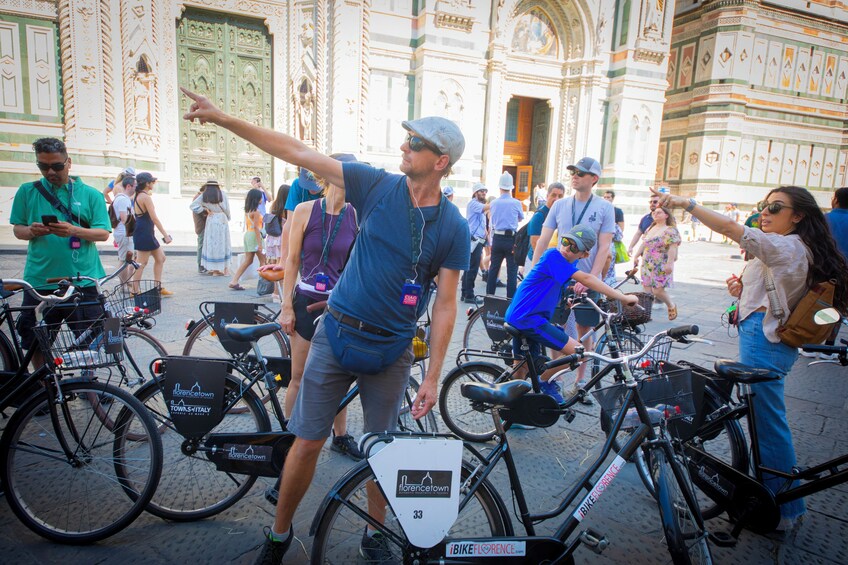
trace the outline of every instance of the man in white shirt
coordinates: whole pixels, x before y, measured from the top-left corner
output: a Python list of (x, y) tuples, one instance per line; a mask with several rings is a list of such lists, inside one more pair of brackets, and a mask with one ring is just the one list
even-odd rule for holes
[[(125, 261), (128, 257), (133, 258), (135, 254), (134, 244), (132, 236), (126, 234), (126, 224), (127, 218), (133, 214), (132, 208), (133, 208), (132, 196), (135, 191), (136, 181), (134, 176), (125, 176), (118, 187), (114, 189), (115, 195), (114, 199), (111, 205), (119, 222), (113, 230), (114, 241), (116, 242), (120, 261)], [(134, 269), (130, 265), (118, 275), (122, 282), (127, 282), (134, 272)]]

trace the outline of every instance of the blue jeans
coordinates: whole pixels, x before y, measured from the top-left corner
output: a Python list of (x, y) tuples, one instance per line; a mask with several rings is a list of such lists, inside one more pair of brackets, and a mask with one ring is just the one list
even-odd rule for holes
[[(758, 383), (751, 386), (754, 397), (755, 420), (761, 457), (761, 464), (766, 467), (786, 472), (791, 472), (792, 467), (796, 465), (796, 458), (790, 429), (787, 422), (784, 395), (784, 379), (792, 367), (798, 356), (797, 349), (780, 343), (771, 343), (764, 335), (762, 326), (764, 313), (755, 311), (739, 324), (739, 359), (744, 364), (768, 369), (782, 376), (780, 380)], [(803, 499), (799, 499), (780, 506), (781, 517), (794, 519), (806, 513)], [(786, 487), (785, 480), (769, 474), (764, 474), (765, 484), (773, 494)], [(792, 486), (796, 486), (800, 483), (795, 481)]]
[(500, 268), (505, 258), (507, 269), (507, 280), (506, 295), (509, 299), (514, 295), (517, 284), (517, 274), (518, 268), (516, 264), (513, 252), (514, 240), (514, 236), (499, 235), (495, 234), (492, 239), (492, 243), (491, 258), (486, 293), (489, 295), (495, 295)]

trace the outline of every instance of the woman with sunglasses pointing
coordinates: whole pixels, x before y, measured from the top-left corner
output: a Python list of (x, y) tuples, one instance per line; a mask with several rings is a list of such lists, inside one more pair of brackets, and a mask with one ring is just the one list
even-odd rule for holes
[[(798, 350), (781, 342), (777, 333), (779, 323), (766, 290), (766, 281), (769, 273), (773, 279), (779, 307), (785, 312), (790, 313), (813, 284), (832, 279), (837, 280), (834, 305), (843, 316), (848, 310), (848, 265), (837, 249), (823, 214), (811, 194), (804, 187), (784, 186), (772, 190), (758, 207), (761, 213), (759, 230), (739, 224), (732, 219), (699, 205), (694, 199), (651, 191), (660, 198), (660, 207), (683, 208), (712, 230), (738, 243), (750, 258), (740, 277), (734, 274), (726, 280), (729, 293), (739, 299), (739, 360), (746, 365), (769, 369), (785, 378), (798, 356)], [(751, 385), (754, 395), (756, 423), (763, 466), (787, 473), (797, 464), (784, 401), (784, 378)], [(789, 532), (805, 512), (803, 498), (780, 506), (781, 520), (777, 531)], [(785, 486), (785, 480), (765, 473), (766, 486), (774, 493)]]

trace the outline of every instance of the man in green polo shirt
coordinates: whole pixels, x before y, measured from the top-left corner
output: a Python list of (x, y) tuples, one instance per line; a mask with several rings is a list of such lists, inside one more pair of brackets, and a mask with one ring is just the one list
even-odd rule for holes
[[(102, 195), (99, 191), (85, 184), (78, 178), (69, 176), (71, 165), (64, 142), (54, 138), (40, 138), (33, 143), (37, 165), (43, 176), (39, 181), (24, 183), (17, 191), (13, 202), (10, 219), (15, 237), (28, 242), (28, 250), (23, 279), (37, 288), (51, 288), (46, 279), (79, 274), (92, 277), (102, 277), (105, 273), (94, 242), (107, 240), (111, 231), (111, 226)], [(58, 306), (44, 313), (44, 319), (50, 323), (73, 316), (75, 320), (97, 318), (99, 308), (85, 307), (71, 308)], [(36, 324), (34, 311), (21, 312), (17, 325), (23, 348), (30, 349), (33, 339), (32, 327)], [(25, 292), (23, 306), (37, 305), (38, 301)], [(92, 288), (83, 289), (85, 299), (97, 297)], [(33, 360), (35, 368), (40, 365), (40, 357)], [(38, 190), (39, 183), (47, 197)]]

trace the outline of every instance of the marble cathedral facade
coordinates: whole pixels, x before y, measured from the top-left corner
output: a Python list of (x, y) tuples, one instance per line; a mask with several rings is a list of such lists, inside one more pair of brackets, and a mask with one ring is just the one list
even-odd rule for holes
[(509, 101), (518, 97), (532, 99), (540, 111), (533, 126), (533, 180), (548, 182), (567, 176), (566, 166), (586, 154), (604, 163), (604, 184), (636, 194), (654, 181), (665, 93), (674, 3), (661, 0), (201, 0), (0, 0), (0, 188), (5, 195), (34, 174), (30, 144), (35, 137), (49, 135), (64, 138), (72, 155), (76, 173), (101, 187), (125, 165), (151, 171), (160, 178), (159, 189), (174, 196), (190, 193), (206, 178), (216, 177), (232, 190), (245, 189), (251, 175), (270, 177), (275, 185), (293, 176), (292, 168), (217, 128), (187, 124), (180, 118), (187, 105), (179, 85), (204, 92), (232, 113), (298, 137), (322, 151), (348, 151), (389, 170), (397, 170), (403, 119), (438, 113), (457, 121), (467, 137), (467, 149), (450, 180), (463, 196), (478, 179), (493, 185), (502, 171), (505, 141), (516, 118)]
[(848, 90), (848, 4), (823, 0), (787, 0), (777, 3), (749, 0), (710, 2), (698, 0), (677, 3), (668, 68), (668, 86), (655, 177), (681, 193), (695, 195), (700, 201), (720, 203), (743, 202), (749, 205), (762, 199), (768, 189), (788, 183), (812, 189), (820, 205), (829, 208), (832, 190), (848, 184), (848, 111), (846, 105)]

